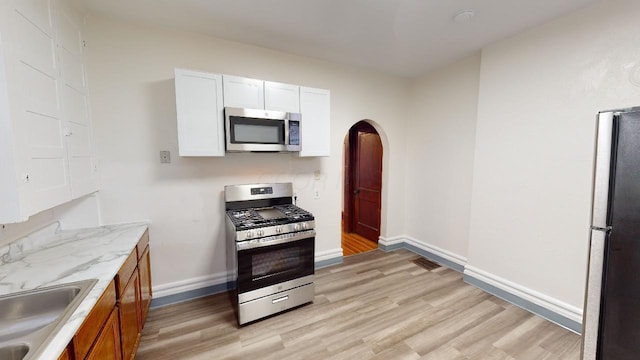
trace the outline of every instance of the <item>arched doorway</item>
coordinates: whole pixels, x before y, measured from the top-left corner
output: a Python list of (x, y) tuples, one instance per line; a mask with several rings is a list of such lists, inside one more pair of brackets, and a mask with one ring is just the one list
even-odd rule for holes
[(383, 150), (381, 138), (375, 128), (369, 122), (361, 121), (351, 127), (345, 139), (344, 148), (344, 186), (342, 247), (344, 256), (350, 255), (378, 248), (377, 242), (380, 235), (381, 194), (382, 186), (382, 162)]

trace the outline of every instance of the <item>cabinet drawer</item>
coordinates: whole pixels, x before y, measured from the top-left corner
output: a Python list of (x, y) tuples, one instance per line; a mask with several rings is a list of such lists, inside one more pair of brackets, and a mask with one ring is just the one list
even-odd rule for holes
[(75, 354), (75, 359), (83, 359), (88, 352), (102, 327), (115, 307), (116, 301), (116, 291), (114, 281), (111, 282), (81, 326), (73, 339), (73, 346)]
[(136, 249), (134, 249), (121, 268), (118, 272), (116, 276), (117, 293), (117, 297), (119, 300), (122, 296), (124, 289), (132, 275), (137, 265), (137, 253)]
[(137, 245), (137, 252), (138, 260), (142, 258), (143, 254), (149, 243), (149, 234), (147, 229), (144, 234), (142, 236)]

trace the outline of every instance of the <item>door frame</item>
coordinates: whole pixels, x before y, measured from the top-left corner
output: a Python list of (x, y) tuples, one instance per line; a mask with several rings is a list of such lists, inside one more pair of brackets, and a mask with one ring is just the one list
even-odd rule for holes
[[(356, 167), (354, 165), (356, 161), (355, 144), (357, 140), (357, 136), (358, 132), (374, 133), (378, 136), (383, 147), (383, 160), (384, 158), (384, 144), (379, 132), (372, 124), (365, 120), (361, 120), (350, 127), (349, 131), (345, 138), (344, 144), (343, 165), (344, 180), (343, 187), (343, 211), (342, 213), (343, 231), (347, 233), (353, 232), (355, 228), (354, 224), (355, 220), (354, 212), (355, 210), (354, 183)], [(381, 218), (382, 212), (382, 199), (385, 197), (381, 197), (380, 206), (378, 213)], [(380, 178), (380, 182), (383, 186), (383, 175), (381, 171)], [(378, 222), (381, 226), (382, 222), (380, 218)], [(384, 160), (382, 164), (384, 172)]]

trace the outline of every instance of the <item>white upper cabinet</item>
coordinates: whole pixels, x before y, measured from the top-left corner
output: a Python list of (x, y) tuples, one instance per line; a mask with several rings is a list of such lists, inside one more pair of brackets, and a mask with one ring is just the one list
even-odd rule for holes
[[(0, 105), (0, 203), (0, 223), (25, 221), (31, 215), (69, 201), (73, 198), (72, 175), (80, 173), (74, 165), (78, 154), (92, 161), (90, 120), (86, 103), (87, 94), (82, 55), (80, 28), (76, 27), (74, 36), (78, 38), (73, 46), (69, 43), (66, 19), (70, 19), (76, 15), (63, 16), (65, 2), (48, 0), (14, 0), (0, 2)], [(86, 193), (97, 190), (95, 168), (89, 165), (89, 174), (83, 178), (92, 177), (92, 184), (79, 192)], [(81, 94), (80, 99), (70, 89)], [(72, 138), (76, 134), (85, 139)]]
[(179, 152), (180, 156), (224, 156), (225, 150), (223, 103), (223, 89), (222, 84), (223, 80), (221, 75), (179, 69), (175, 69), (176, 105), (178, 129)]
[(330, 156), (330, 90), (305, 87), (300, 87), (300, 111), (302, 115), (300, 134), (301, 132), (301, 149), (299, 156), (303, 157), (320, 156)]
[(266, 81), (264, 83), (265, 110), (289, 112), (300, 113), (300, 86), (288, 84)]
[(248, 78), (230, 75), (223, 75), (224, 103), (224, 107), (233, 107), (255, 109), (262, 109), (274, 111), (293, 112), (300, 112), (300, 101), (299, 86), (295, 85), (281, 83)]
[(65, 1), (56, 1), (57, 8), (58, 48), (61, 71), (62, 103), (63, 116), (66, 121), (69, 169), (72, 193), (72, 198), (75, 199), (98, 190), (98, 177), (93, 148), (92, 126), (89, 108), (89, 96), (84, 57), (85, 44), (83, 36), (84, 17)]
[(225, 128), (224, 107), (232, 107), (301, 113), (300, 137), (302, 150), (298, 153), (300, 157), (330, 156), (330, 92), (327, 90), (228, 75), (222, 75), (179, 69), (175, 69), (177, 124), (178, 128), (179, 156), (225, 156)]
[(2, 186), (3, 198), (10, 197), (13, 201), (10, 205), (2, 206), (2, 217), (0, 223), (24, 221), (33, 214), (71, 200), (71, 189), (68, 171), (65, 124), (62, 117), (60, 68), (56, 51), (56, 38), (53, 23), (54, 15), (51, 1), (3, 1), (3, 18), (0, 22), (0, 32), (2, 40), (5, 79), (4, 84), (8, 105), (4, 110), (3, 122), (12, 138), (9, 143), (3, 142), (2, 153), (12, 154), (14, 167), (10, 169), (2, 169), (3, 182), (12, 182), (5, 178), (14, 177), (15, 187)]
[(241, 77), (228, 75), (223, 75), (224, 101), (224, 107), (232, 107), (256, 109), (264, 109), (264, 81), (260, 80)]

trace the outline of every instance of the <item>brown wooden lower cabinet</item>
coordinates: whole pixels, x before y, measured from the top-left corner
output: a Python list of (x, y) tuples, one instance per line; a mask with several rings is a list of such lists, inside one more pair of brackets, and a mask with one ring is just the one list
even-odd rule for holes
[(77, 332), (69, 345), (60, 356), (58, 360), (80, 360), (84, 359), (99, 360), (129, 360), (135, 358), (136, 351), (140, 340), (142, 330), (151, 301), (152, 296), (148, 231), (146, 231), (111, 283), (106, 289)]
[(150, 307), (152, 296), (151, 278), (150, 265), (150, 258), (149, 247), (147, 246), (142, 254), (139, 259), (138, 265), (139, 275), (140, 288), (141, 302), (141, 310), (142, 314), (141, 320), (141, 324), (144, 324)]
[(84, 359), (99, 336), (101, 330), (107, 322), (110, 316), (116, 307), (116, 290), (114, 280), (106, 289), (81, 326), (75, 335), (72, 341), (74, 350), (74, 359)]
[(60, 355), (58, 358), (58, 360), (72, 360), (72, 352), (71, 345), (69, 345)]
[(128, 360), (134, 357), (139, 340), (142, 326), (141, 324), (140, 297), (138, 270), (135, 269), (125, 288), (121, 292), (119, 302), (119, 312), (121, 336), (122, 350), (123, 359)]
[(116, 307), (112, 311), (94, 344), (86, 358), (88, 360), (121, 360), (120, 329)]

